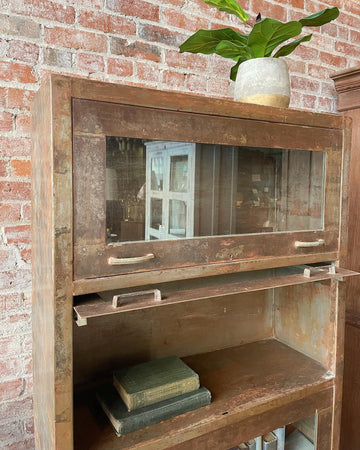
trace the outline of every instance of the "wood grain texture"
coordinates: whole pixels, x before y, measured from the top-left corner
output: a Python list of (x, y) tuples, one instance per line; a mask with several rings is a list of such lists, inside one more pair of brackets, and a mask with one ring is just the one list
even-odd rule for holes
[(332, 389), (327, 389), (332, 383), (326, 375), (326, 370), (322, 365), (274, 340), (269, 340), (193, 356), (183, 359), (187, 364), (199, 374), (201, 383), (212, 392), (212, 403), (205, 407), (121, 437), (117, 438), (111, 428), (102, 422), (101, 417), (98, 422), (92, 417), (91, 427), (83, 429), (80, 422), (87, 413), (87, 406), (83, 404), (75, 414), (79, 413), (77, 430), (78, 434), (75, 438), (75, 448), (103, 449), (128, 448), (142, 448), (158, 450), (167, 448), (192, 449), (207, 449), (214, 448), (225, 449), (284, 424), (315, 413), (317, 408), (324, 409), (331, 405)]

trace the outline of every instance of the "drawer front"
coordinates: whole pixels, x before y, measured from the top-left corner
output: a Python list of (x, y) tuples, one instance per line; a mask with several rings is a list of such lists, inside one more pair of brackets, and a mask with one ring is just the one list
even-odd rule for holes
[(262, 268), (265, 262), (274, 257), (273, 266), (285, 259), (287, 263), (312, 262), (336, 259), (338, 250), (339, 220), (341, 193), (342, 131), (317, 127), (299, 126), (253, 120), (177, 112), (75, 99), (73, 103), (74, 239), (74, 280), (115, 275), (209, 266), (218, 264), (221, 271), (227, 264), (234, 268), (237, 263), (250, 261)]

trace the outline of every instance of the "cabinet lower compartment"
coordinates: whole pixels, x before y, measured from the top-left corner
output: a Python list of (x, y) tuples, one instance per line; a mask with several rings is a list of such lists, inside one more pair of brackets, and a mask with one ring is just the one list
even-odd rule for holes
[(87, 391), (75, 396), (75, 449), (87, 449), (144, 448), (158, 450), (171, 447), (189, 449), (225, 449), (258, 435), (263, 434), (282, 425), (294, 422), (331, 406), (333, 395), (333, 376), (324, 366), (312, 359), (274, 339), (269, 339), (235, 347), (182, 358), (186, 363), (199, 374), (201, 383), (212, 392), (212, 401), (210, 405), (118, 438), (97, 403), (93, 391)]

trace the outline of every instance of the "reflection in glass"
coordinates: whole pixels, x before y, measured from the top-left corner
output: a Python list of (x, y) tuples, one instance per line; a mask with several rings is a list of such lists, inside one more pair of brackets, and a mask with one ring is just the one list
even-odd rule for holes
[(175, 156), (171, 156), (170, 163), (170, 190), (173, 192), (188, 192), (188, 155), (177, 155)]
[(309, 230), (320, 230), (323, 226), (324, 204), (324, 177), (325, 153), (312, 151), (228, 146), (147, 140), (117, 137), (107, 137), (106, 154), (106, 228), (107, 242), (121, 242), (158, 239), (169, 239), (190, 237)]
[(187, 213), (186, 208), (186, 202), (179, 200), (170, 200), (169, 209), (169, 234), (179, 237), (186, 237), (186, 217)]

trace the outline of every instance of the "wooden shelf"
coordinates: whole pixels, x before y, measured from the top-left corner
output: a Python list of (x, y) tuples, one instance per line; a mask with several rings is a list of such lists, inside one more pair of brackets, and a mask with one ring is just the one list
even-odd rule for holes
[[(163, 306), (171, 304), (225, 296), (280, 287), (346, 277), (356, 275), (358, 273), (345, 269), (337, 268), (335, 274), (329, 272), (329, 266), (316, 267), (310, 278), (304, 277), (304, 269), (308, 266), (296, 266), (285, 268), (222, 276), (202, 279), (200, 287), (198, 281), (193, 282), (196, 287), (185, 289), (181, 283), (177, 283), (172, 286), (169, 282), (163, 289), (159, 287), (162, 293), (162, 301), (155, 301), (146, 299), (128, 303), (116, 308), (112, 307), (112, 296), (124, 290), (110, 292), (77, 297), (77, 303), (74, 307), (78, 325), (86, 325), (86, 319), (140, 309)], [(192, 283), (188, 281), (187, 288)]]
[[(199, 374), (201, 383), (212, 392), (212, 403), (207, 406), (121, 437), (117, 437), (97, 403), (93, 390), (75, 397), (75, 449), (113, 449), (144, 448), (157, 450), (177, 445), (183, 448), (207, 448), (209, 435), (213, 437), (214, 449), (228, 448), (240, 442), (285, 424), (313, 414), (318, 410), (331, 406), (332, 396), (333, 374), (316, 361), (275, 340), (271, 339), (199, 355), (185, 357), (184, 361)], [(187, 441), (196, 439), (196, 445), (192, 447), (193, 442), (186, 447)], [(201, 437), (206, 435), (207, 442), (202, 446)], [(224, 432), (224, 427), (228, 427), (228, 432)]]

